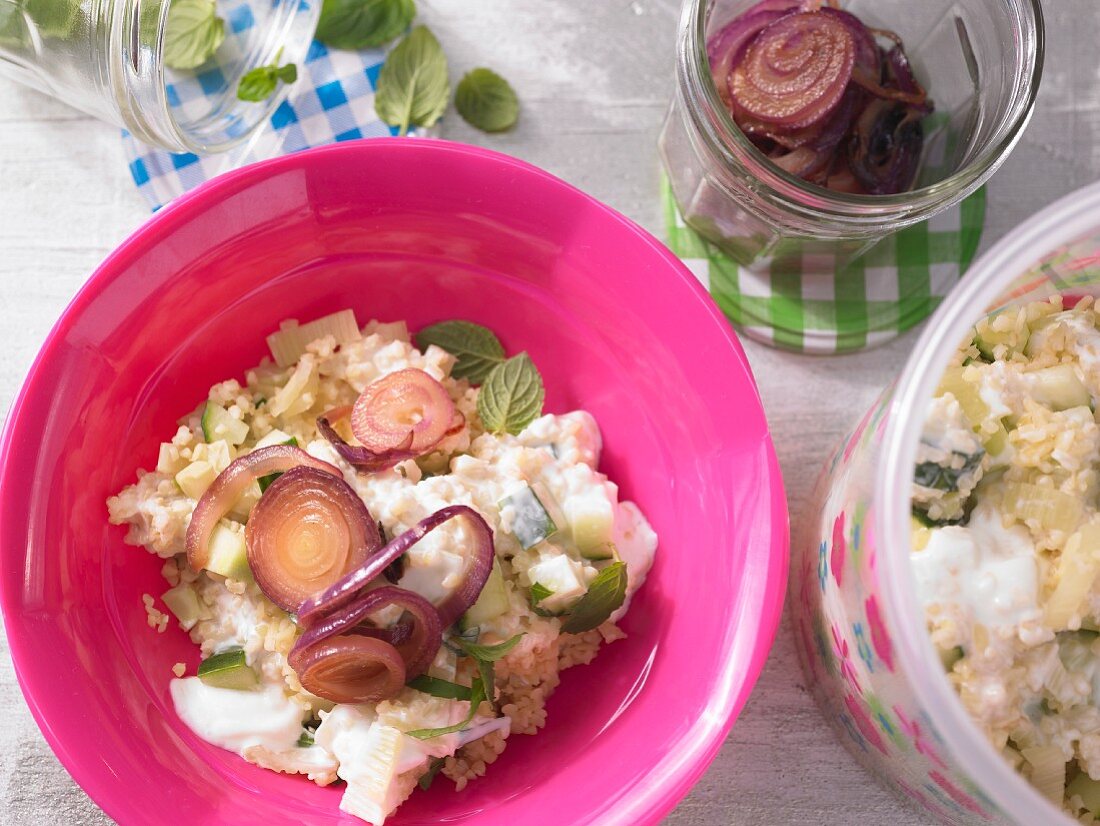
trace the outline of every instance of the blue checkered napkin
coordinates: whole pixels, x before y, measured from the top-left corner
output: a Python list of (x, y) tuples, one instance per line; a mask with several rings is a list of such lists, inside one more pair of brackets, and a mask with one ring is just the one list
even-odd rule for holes
[[(273, 112), (270, 121), (239, 147), (217, 155), (174, 154), (142, 143), (123, 131), (123, 142), (133, 180), (154, 211), (178, 195), (219, 174), (261, 160), (315, 146), (351, 139), (396, 134), (397, 129), (382, 122), (374, 111), (374, 91), (385, 53), (382, 49), (352, 51), (330, 50), (315, 40), (299, 72), (299, 79), (291, 87), (288, 98)], [(217, 65), (168, 85), (169, 104), (186, 109), (204, 95), (223, 95), (226, 84)], [(242, 5), (225, 13), (231, 31), (245, 31), (253, 24), (248, 5)], [(233, 37), (227, 37), (218, 58), (230, 60)]]

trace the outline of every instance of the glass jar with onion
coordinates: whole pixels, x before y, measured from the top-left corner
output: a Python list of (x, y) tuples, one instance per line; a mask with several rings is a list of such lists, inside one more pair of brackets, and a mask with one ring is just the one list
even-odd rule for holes
[(211, 153), (224, 150), (246, 139), (281, 102), (287, 84), (276, 83), (269, 96), (247, 101), (238, 94), (241, 78), (258, 67), (302, 62), (307, 53), (320, 11), (319, 0), (0, 0), (0, 73), (132, 132), (139, 140), (175, 152)]
[(928, 0), (918, 3), (853, 0), (686, 0), (680, 25), (676, 88), (659, 143), (672, 191), (686, 223), (745, 266), (786, 255), (829, 254), (841, 267), (893, 232), (929, 218), (959, 202), (989, 178), (1011, 151), (1031, 115), (1041, 73), (1043, 48), (1042, 18), (1038, 0)]

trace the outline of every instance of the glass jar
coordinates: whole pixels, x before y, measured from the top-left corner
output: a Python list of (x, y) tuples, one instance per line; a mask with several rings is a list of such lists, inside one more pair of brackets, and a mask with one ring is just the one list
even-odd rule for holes
[(236, 96), (239, 79), (253, 68), (275, 62), (300, 64), (307, 54), (320, 11), (321, 0), (217, 0), (217, 13), (225, 22), (225, 39), (213, 57), (195, 70), (174, 70), (165, 65), (163, 54), (164, 36), (170, 0), (0, 0), (0, 72), (103, 120), (129, 130), (140, 140), (174, 152), (213, 153), (240, 143), (271, 114), (285, 96), (285, 83), (265, 102), (244, 102)]
[(936, 104), (936, 113), (925, 119), (924, 155), (915, 190), (894, 195), (872, 196), (833, 192), (795, 177), (770, 162), (737, 127), (714, 87), (706, 49), (708, 37), (753, 6), (757, 0), (686, 0), (680, 25), (676, 88), (660, 139), (660, 149), (675, 199), (687, 224), (746, 266), (763, 257), (774, 258), (787, 254), (829, 253), (841, 267), (893, 232), (929, 218), (959, 202), (989, 178), (1010, 153), (1032, 113), (1041, 73), (1043, 49), (1042, 15), (1038, 0), (928, 0), (884, 3), (879, 0), (852, 0), (842, 5), (869, 26), (892, 30), (903, 38), (916, 73)]

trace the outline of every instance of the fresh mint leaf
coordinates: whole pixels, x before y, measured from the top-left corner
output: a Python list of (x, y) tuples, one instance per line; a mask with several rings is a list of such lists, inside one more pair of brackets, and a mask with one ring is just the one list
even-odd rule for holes
[(435, 697), (446, 699), (471, 700), (471, 688), (462, 685), (426, 675), (420, 675), (407, 683), (408, 686), (417, 690)]
[(514, 126), (517, 121), (519, 112), (519, 102), (515, 92), (507, 80), (488, 68), (476, 68), (465, 75), (458, 84), (455, 93), (455, 107), (461, 117), (477, 129), (490, 133), (505, 131)]
[(483, 424), (487, 430), (496, 433), (506, 432), (515, 435), (541, 415), (544, 399), (544, 388), (541, 376), (527, 354), (521, 353), (496, 366), (489, 374), (481, 388), (477, 400), (477, 408)]
[(587, 593), (571, 608), (562, 625), (562, 632), (576, 634), (596, 628), (608, 619), (624, 602), (628, 580), (626, 562), (616, 561), (601, 571), (589, 586)]
[(433, 125), (442, 115), (446, 108), (449, 95), (449, 77), (446, 58), (437, 39), (425, 26), (417, 26), (390, 52), (380, 72), (375, 95), (375, 109), (380, 118), (390, 125), (399, 127), (399, 134), (404, 135), (412, 127)]
[(416, 334), (416, 343), (422, 351), (435, 344), (457, 358), (451, 373), (452, 377), (469, 379), (474, 384), (481, 384), (495, 366), (505, 361), (505, 350), (496, 335), (486, 327), (468, 321), (454, 320), (439, 323), (426, 327)]
[(377, 47), (389, 42), (406, 30), (416, 16), (416, 6), (414, 0), (324, 0), (315, 38), (325, 44), (338, 49), (355, 50)]
[(289, 84), (295, 82), (297, 78), (297, 68), (295, 64), (289, 63), (281, 66), (274, 63), (269, 65), (258, 67), (248, 72), (242, 77), (238, 87), (237, 95), (240, 100), (254, 102), (259, 102), (265, 100), (273, 94), (278, 85), (279, 81)]
[(163, 57), (165, 63), (169, 68), (186, 70), (197, 68), (210, 59), (225, 39), (225, 21), (217, 15), (215, 0), (171, 0), (164, 34)]
[(443, 767), (445, 762), (444, 758), (433, 758), (429, 766), (429, 770), (419, 778), (418, 783), (421, 790), (426, 791), (430, 788), (435, 777)]
[(404, 732), (409, 736), (422, 740), (454, 733), (464, 730), (473, 719), (481, 702), (486, 699), (485, 688), (479, 676), (472, 681), (471, 690), (470, 706), (466, 719), (454, 725), (442, 728), (430, 729), (420, 729)]
[(480, 662), (497, 662), (510, 652), (519, 642), (525, 633), (520, 633), (506, 641), (495, 645), (481, 645), (459, 638), (454, 639), (457, 643), (467, 654)]

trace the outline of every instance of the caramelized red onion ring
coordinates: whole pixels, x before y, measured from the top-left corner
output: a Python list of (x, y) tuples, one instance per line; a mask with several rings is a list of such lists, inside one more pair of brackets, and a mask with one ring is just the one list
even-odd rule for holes
[(894, 101), (877, 99), (870, 103), (858, 119), (849, 155), (849, 165), (852, 173), (866, 191), (871, 194), (885, 194), (897, 191), (915, 176), (923, 144), (923, 133), (920, 123), (921, 114), (919, 110)]
[(404, 369), (386, 375), (370, 384), (356, 400), (351, 415), (351, 429), (357, 440), (370, 452), (379, 453), (402, 448), (414, 451), (416, 456), (429, 451), (447, 434), (456, 418), (454, 404), (444, 387), (424, 371), (415, 369)]
[(347, 635), (328, 638), (311, 646), (300, 648), (296, 645), (288, 655), (288, 662), (295, 671), (303, 688), (314, 695), (338, 703), (361, 703), (374, 702), (392, 697), (399, 693), (407, 680), (405, 663), (395, 647), (383, 640), (361, 635)]
[(342, 458), (359, 471), (370, 473), (386, 470), (405, 460), (413, 458), (421, 454), (411, 448), (413, 437), (411, 430), (403, 443), (385, 451), (375, 452), (361, 445), (352, 445), (342, 438), (335, 429), (334, 424), (352, 413), (351, 405), (329, 410), (315, 421), (322, 436), (327, 439)]
[(272, 482), (253, 509), (246, 526), (246, 541), (249, 566), (257, 583), (266, 596), (286, 611), (294, 613), (305, 599), (324, 590), (364, 563), (383, 544), (377, 524), (360, 498), (340, 476), (311, 467), (301, 465), (289, 469)]
[(422, 520), (413, 528), (394, 538), (359, 568), (322, 592), (305, 600), (298, 611), (299, 620), (306, 628), (317, 621), (319, 617), (347, 604), (360, 592), (378, 578), (389, 564), (418, 542), (431, 531), (453, 518), (464, 517), (474, 535), (474, 545), (468, 552), (467, 568), (461, 584), (436, 608), (443, 628), (450, 626), (477, 599), (490, 573), (494, 556), (492, 532), (485, 520), (472, 508), (462, 505), (451, 505)]
[(746, 48), (743, 59), (733, 65), (728, 77), (729, 93), (736, 113), (788, 129), (802, 128), (823, 119), (836, 107), (848, 86), (855, 63), (856, 43), (848, 27), (836, 17), (820, 12), (806, 12), (784, 16), (762, 29)]
[(798, 8), (797, 0), (764, 0), (749, 12), (741, 16), (724, 28), (708, 42), (707, 51), (716, 88), (720, 97), (728, 107), (731, 103), (728, 80), (735, 58), (739, 58), (745, 45), (765, 27)]
[[(773, 163), (793, 175), (837, 191), (859, 194), (892, 194), (910, 188), (916, 178), (923, 141), (922, 118), (935, 109), (912, 72), (900, 37), (890, 31), (868, 28), (859, 18), (828, 1), (763, 0), (709, 38), (707, 50), (716, 89), (737, 125)], [(880, 48), (876, 36), (892, 42)]]
[(261, 477), (274, 473), (283, 473), (299, 466), (306, 466), (339, 478), (342, 474), (335, 466), (311, 456), (293, 445), (277, 445), (253, 451), (233, 461), (213, 482), (197, 503), (187, 530), (185, 544), (189, 566), (196, 571), (203, 569), (209, 562), (209, 539), (218, 521), (226, 516), (251, 484)]
[[(384, 586), (362, 594), (345, 606), (336, 608), (306, 625), (306, 630), (296, 642), (292, 651), (309, 648), (331, 637), (343, 634), (355, 634), (377, 638), (395, 647), (404, 662), (407, 680), (424, 673), (433, 661), (440, 646), (444, 627), (434, 606), (419, 594), (396, 586)], [(392, 606), (400, 607), (411, 621), (403, 619), (388, 629), (365, 624), (370, 615)]]

